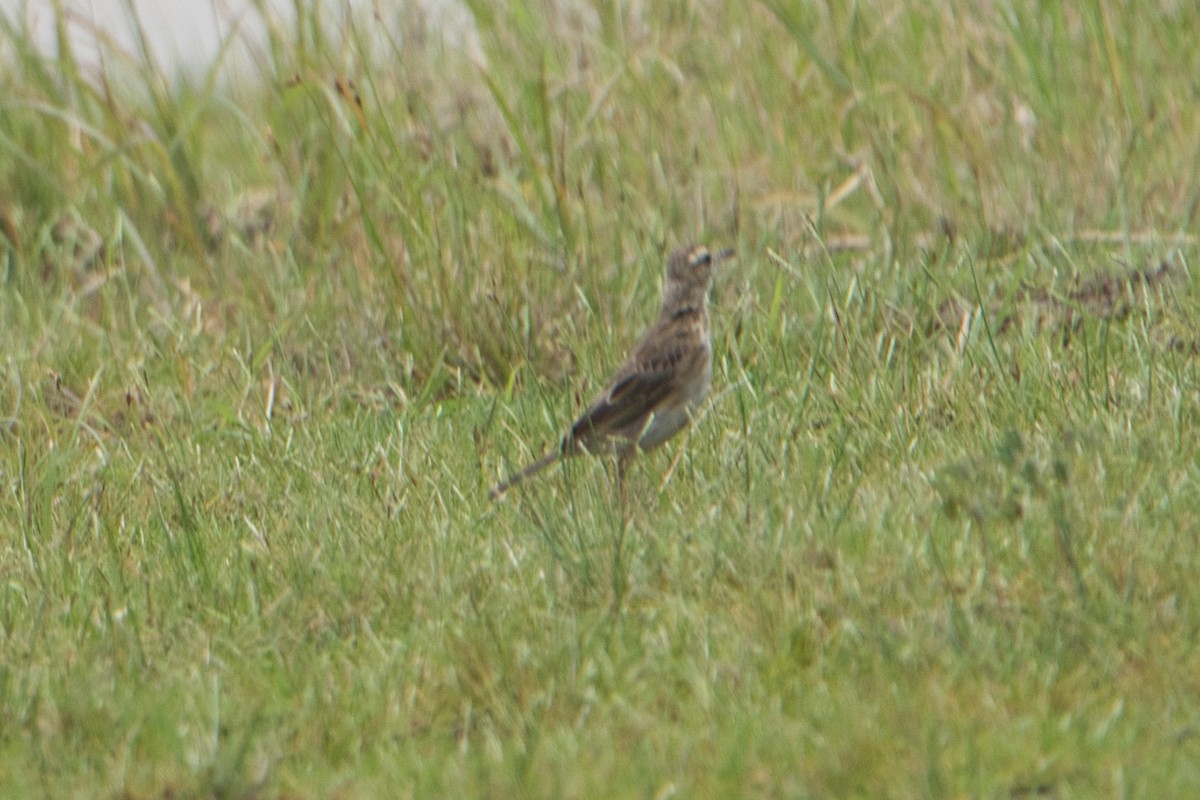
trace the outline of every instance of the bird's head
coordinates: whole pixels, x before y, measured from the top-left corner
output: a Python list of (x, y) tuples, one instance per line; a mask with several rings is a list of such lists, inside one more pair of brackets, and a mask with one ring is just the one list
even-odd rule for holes
[(694, 245), (674, 251), (669, 257), (667, 264), (667, 277), (669, 282), (695, 284), (706, 286), (711, 279), (713, 267), (720, 262), (728, 259), (734, 255), (734, 249), (729, 249), (713, 252), (703, 245)]

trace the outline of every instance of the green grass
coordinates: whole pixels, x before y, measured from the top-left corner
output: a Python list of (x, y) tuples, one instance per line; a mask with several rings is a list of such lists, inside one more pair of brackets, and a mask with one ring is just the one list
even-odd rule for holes
[[(570, 4), (473, 4), (485, 61), (477, 65), (410, 16), (399, 39), (371, 37), (368, 18), (338, 29), (312, 17), (276, 34), (259, 59), (260, 80), (226, 87), (213, 71), (168, 85), (142, 57), (112, 52), (101, 77), (71, 56), (50, 64), (28, 50), (19, 22), (5, 20), (0, 118), (0, 795), (121, 798), (482, 797), (1190, 797), (1200, 792), (1200, 471), (1197, 264), (1199, 11), (1189, 3), (1014, 3), (948, 4), (659, 3), (590, 10)], [(577, 458), (492, 504), (487, 486), (551, 443), (656, 311), (664, 252), (694, 239), (739, 249), (713, 291), (716, 356), (713, 400), (691, 434), (636, 462), (622, 507), (611, 462)]]

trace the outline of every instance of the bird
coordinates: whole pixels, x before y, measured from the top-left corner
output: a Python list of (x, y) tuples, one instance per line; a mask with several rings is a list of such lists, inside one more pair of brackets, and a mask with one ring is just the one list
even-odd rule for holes
[(661, 311), (657, 319), (603, 389), (594, 398), (562, 438), (560, 445), (490, 489), (492, 500), (561, 459), (582, 453), (618, 455), (618, 480), (627, 461), (638, 451), (653, 450), (687, 426), (706, 396), (711, 383), (712, 347), (707, 301), (715, 265), (735, 256), (733, 248), (712, 252), (705, 245), (694, 245), (674, 250), (667, 259)]

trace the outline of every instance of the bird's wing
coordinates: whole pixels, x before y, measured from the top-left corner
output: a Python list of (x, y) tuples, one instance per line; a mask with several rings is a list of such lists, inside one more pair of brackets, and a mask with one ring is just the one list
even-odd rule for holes
[(688, 359), (696, 357), (698, 350), (694, 344), (683, 337), (664, 343), (659, 341), (653, 349), (643, 346), (623, 365), (608, 388), (597, 396), (571, 428), (566, 445), (579, 444), (586, 448), (589, 442), (615, 436), (632, 439), (636, 438), (652, 413), (666, 400), (679, 390), (679, 374)]

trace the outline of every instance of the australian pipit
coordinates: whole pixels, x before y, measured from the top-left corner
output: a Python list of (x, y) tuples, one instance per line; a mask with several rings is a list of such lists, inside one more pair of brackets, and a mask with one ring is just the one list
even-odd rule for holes
[(699, 245), (673, 251), (667, 262), (662, 309), (657, 320), (603, 390), (595, 398), (567, 432), (559, 446), (490, 490), (493, 499), (562, 458), (580, 453), (616, 453), (619, 457), (619, 470), (636, 451), (654, 449), (685, 427), (707, 394), (711, 379), (712, 352), (707, 300), (714, 265), (734, 255), (732, 249), (713, 253)]

